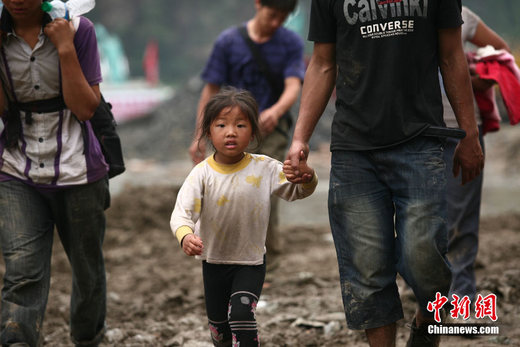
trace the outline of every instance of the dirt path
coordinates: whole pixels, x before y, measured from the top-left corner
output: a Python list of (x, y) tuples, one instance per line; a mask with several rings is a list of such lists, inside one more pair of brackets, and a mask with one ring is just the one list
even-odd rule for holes
[[(182, 254), (168, 230), (167, 221), (174, 189), (157, 186), (145, 188), (129, 188), (115, 200), (111, 212), (105, 248), (108, 277), (108, 321), (107, 346), (211, 346), (206, 326), (200, 267), (199, 262)], [(257, 314), (263, 346), (366, 346), (364, 334), (346, 329), (340, 294), (337, 264), (328, 226), (319, 227), (287, 227), (283, 233), (288, 244), (287, 251), (281, 258), (282, 265), (267, 275), (268, 287), (264, 289)], [(518, 257), (520, 245), (520, 214), (484, 219), (482, 230), (482, 248), (479, 258), (478, 276), (480, 294), (495, 293), (498, 297), (497, 311), (499, 316), (500, 335), (468, 339), (457, 337), (444, 338), (442, 346), (477, 346), (520, 345), (520, 331), (517, 323), (520, 313), (520, 261)], [(60, 246), (56, 246), (53, 264), (54, 275), (45, 326), (46, 346), (69, 346), (67, 320), (70, 271)], [(405, 319), (398, 323), (398, 346), (404, 346), (408, 333), (407, 325), (412, 318), (414, 307), (413, 298), (401, 282)]]

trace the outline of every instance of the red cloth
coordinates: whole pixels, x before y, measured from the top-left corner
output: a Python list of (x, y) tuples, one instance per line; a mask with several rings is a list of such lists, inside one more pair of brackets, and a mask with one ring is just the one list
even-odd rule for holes
[[(480, 78), (485, 79), (494, 80), (499, 86), (503, 102), (506, 107), (511, 126), (520, 122), (520, 71), (516, 65), (511, 54), (504, 52), (497, 55), (482, 58), (475, 63), (476, 72)], [(494, 88), (490, 88), (484, 92), (475, 92), (475, 96), (480, 112), (482, 120), (483, 133), (500, 130), (500, 117), (496, 103)]]
[(495, 91), (493, 87), (492, 87), (485, 91), (474, 91), (475, 99), (481, 116), (482, 124), (482, 130), (483, 134), (490, 132), (499, 131), (501, 119), (495, 97)]

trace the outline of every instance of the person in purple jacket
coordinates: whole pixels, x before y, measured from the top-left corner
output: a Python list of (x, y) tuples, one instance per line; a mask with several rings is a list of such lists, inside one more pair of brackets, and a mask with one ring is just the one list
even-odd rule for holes
[(76, 346), (97, 346), (104, 336), (106, 309), (106, 281), (102, 247), (105, 230), (105, 210), (109, 203), (107, 165), (89, 121), (100, 102), (99, 84), (102, 80), (95, 32), (92, 23), (84, 17), (76, 17), (69, 21), (60, 18), (53, 21), (41, 9), (41, 0), (5, 0), (0, 22), (1, 37), (0, 48), (0, 74), (1, 82), (0, 105), (4, 127), (0, 137), (0, 239), (5, 265), (1, 303), (0, 344), (4, 345), (38, 346), (42, 341), (41, 331), (49, 290), (53, 233), (56, 228), (72, 267), (72, 292), (70, 314), (71, 338)]
[[(288, 143), (292, 121), (289, 111), (299, 96), (305, 71), (303, 56), (303, 40), (297, 34), (282, 26), (287, 17), (297, 7), (297, 0), (255, 0), (255, 16), (246, 22), (224, 30), (218, 37), (201, 76), (205, 84), (201, 93), (197, 113), (197, 122), (193, 141), (189, 150), (194, 165), (205, 159), (206, 153), (205, 143), (199, 142), (202, 111), (210, 98), (224, 86), (229, 86), (250, 91), (259, 105), (259, 124), (263, 140), (260, 146), (251, 148), (257, 153), (267, 155), (278, 160), (283, 161)], [(278, 230), (278, 199), (273, 197), (266, 244), (270, 267), (274, 267), (274, 257), (282, 252), (283, 246)], [(241, 33), (244, 27), (249, 37), (271, 72), (272, 78), (276, 83), (270, 82), (262, 70)]]

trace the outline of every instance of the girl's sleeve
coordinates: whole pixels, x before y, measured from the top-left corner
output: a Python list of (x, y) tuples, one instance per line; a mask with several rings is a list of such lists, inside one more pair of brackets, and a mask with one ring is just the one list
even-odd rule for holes
[(272, 184), (273, 189), (273, 193), (283, 199), (288, 201), (292, 201), (305, 198), (311, 195), (314, 191), (318, 183), (318, 178), (315, 172), (311, 181), (307, 183), (297, 184), (292, 183), (287, 180), (282, 168), (283, 164), (277, 161), (273, 161), (273, 163), (276, 163), (275, 167), (273, 171), (274, 172)]
[(204, 188), (203, 185), (203, 171), (200, 167), (204, 164), (200, 164), (195, 167), (186, 179), (177, 195), (175, 206), (171, 216), (170, 223), (171, 229), (180, 244), (184, 236), (194, 232), (196, 223), (199, 219), (202, 207), (203, 195)]

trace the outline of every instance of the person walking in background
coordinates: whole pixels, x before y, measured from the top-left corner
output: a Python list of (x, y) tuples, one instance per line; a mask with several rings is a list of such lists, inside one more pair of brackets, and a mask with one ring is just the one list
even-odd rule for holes
[[(447, 222), (449, 235), (448, 256), (452, 270), (452, 280), (449, 298), (455, 293), (460, 299), (467, 295), (473, 304), (476, 294), (476, 282), (474, 269), (478, 248), (478, 238), (480, 211), (483, 177), (483, 171), (473, 180), (463, 185), (460, 178), (452, 174), (453, 163), (452, 159), (459, 140), (448, 138), (444, 145), (444, 158), (446, 165), (447, 189)], [(462, 18), (464, 22), (461, 31), (462, 43), (470, 42), (479, 47), (490, 45), (497, 49), (503, 49), (510, 52), (509, 45), (474, 13), (463, 5), (462, 10)], [(481, 79), (474, 71), (470, 71), (473, 91), (484, 91), (493, 87), (494, 81)], [(455, 115), (449, 103), (446, 93), (443, 93), (444, 121), (448, 127), (457, 127)], [(484, 150), (483, 132), (478, 108), (476, 108), (475, 117), (479, 125), (479, 138), (481, 146)]]
[(466, 137), (460, 141), (454, 155), (454, 172), (462, 174), (462, 183), (469, 182), (481, 172), (484, 162), (474, 115), (468, 67), (460, 39), (461, 1), (443, 0), (404, 2), (383, 2), (370, 10), (368, 2), (352, 0), (312, 0), (309, 40), (314, 41), (313, 53), (305, 77), (299, 114), (288, 156), (296, 174), (302, 151), (308, 156), (310, 138), (335, 86), (337, 98), (332, 128), (331, 149), (332, 155), (329, 194), (329, 217), (337, 254), (344, 307), (349, 329), (365, 330), (370, 346), (395, 346), (396, 322), (404, 317), (396, 280), (398, 272), (413, 290), (418, 304), (407, 346), (438, 346), (439, 337), (428, 333), (427, 326), (435, 321), (426, 304), (436, 299), (436, 294), (447, 296), (451, 281), (451, 272), (447, 261), (446, 182), (441, 140), (428, 134), (431, 126), (443, 127), (442, 104), (438, 73), (440, 67), (446, 89), (459, 125), (466, 133)]
[[(255, 152), (267, 155), (280, 161), (284, 159), (289, 139), (289, 133), (292, 122), (289, 112), (299, 95), (305, 70), (303, 55), (303, 40), (295, 33), (282, 26), (287, 17), (297, 7), (297, 0), (255, 0), (256, 11), (254, 17), (245, 23), (225, 30), (218, 37), (202, 74), (202, 78), (206, 83), (202, 91), (198, 107), (195, 135), (189, 151), (195, 165), (204, 159), (206, 150), (204, 142), (199, 142), (202, 111), (209, 99), (219, 91), (222, 86), (228, 85), (247, 90), (253, 94), (259, 106), (259, 126), (264, 139), (261, 145)], [(274, 265), (274, 257), (283, 251), (282, 239), (279, 235), (278, 210), (278, 200), (274, 196), (270, 215), (267, 242), (268, 257), (272, 260), (269, 264)]]
[(100, 147), (89, 122), (100, 102), (99, 84), (102, 80), (95, 33), (92, 22), (80, 16), (70, 21), (61, 18), (53, 21), (41, 9), (42, 0), (4, 0), (0, 23), (1, 33), (0, 75), (1, 79), (0, 107), (3, 111), (2, 118), (5, 127), (0, 137), (0, 240), (5, 266), (1, 303), (0, 341), (1, 345), (38, 346), (43, 343), (41, 331), (49, 290), (52, 246), (55, 226), (72, 268), (72, 292), (70, 314), (70, 332), (73, 342), (79, 346), (97, 346), (104, 334), (106, 309), (106, 282), (102, 247), (105, 229), (104, 210), (109, 202), (107, 166)]
[(259, 346), (255, 309), (260, 296), (265, 276), (266, 263), (265, 256), (265, 243), (272, 193), (289, 201), (307, 197), (313, 192), (317, 184), (317, 177), (302, 156), (298, 166), (302, 178), (298, 178), (299, 184), (290, 183), (295, 176), (288, 162), (283, 163), (264, 155), (251, 154), (244, 152), (253, 139), (259, 140), (260, 134), (257, 105), (250, 92), (225, 88), (208, 101), (203, 111), (199, 141), (209, 138), (216, 152), (196, 166), (190, 173), (179, 191), (170, 222), (172, 231), (186, 254), (203, 260), (202, 265), (206, 308), (212, 339), (215, 346)]

